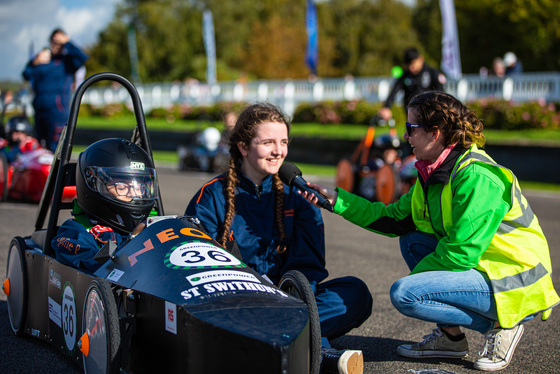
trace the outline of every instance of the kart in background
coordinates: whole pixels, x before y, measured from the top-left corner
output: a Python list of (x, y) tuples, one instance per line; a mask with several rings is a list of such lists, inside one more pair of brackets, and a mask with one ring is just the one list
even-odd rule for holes
[(137, 122), (131, 140), (152, 155), (141, 104), (134, 86), (120, 75), (102, 72), (89, 78), (77, 90), (71, 106), (69, 121), (62, 134), (39, 207), (34, 231), (30, 236), (14, 236), (9, 248), (6, 279), (3, 283), (11, 328), (18, 335), (26, 334), (48, 342), (59, 349), (88, 373), (149, 373), (154, 372), (177, 373), (318, 373), (320, 360), (320, 331), (318, 314), (312, 290), (304, 276), (298, 271), (287, 272), (277, 287), (249, 268), (231, 252), (220, 246), (206, 234), (196, 218), (165, 216), (160, 195), (156, 200), (155, 214), (149, 218), (144, 229), (117, 249), (107, 245), (95, 256), (103, 266), (93, 273), (62, 264), (55, 259), (55, 254), (50, 244), (57, 231), (61, 213), (72, 208), (75, 191), (75, 163), (71, 161), (72, 146), (81, 98), (88, 87), (101, 80), (113, 80), (123, 85), (131, 95)]
[(178, 146), (179, 170), (191, 170), (215, 173), (220, 173), (226, 170), (229, 162), (229, 152), (220, 132), (216, 127), (210, 126), (196, 134), (192, 143), (187, 145)]
[[(53, 154), (50, 150), (40, 147), (18, 155), (16, 159), (10, 164), (3, 149), (9, 146), (9, 142), (5, 139), (0, 139), (0, 201), (5, 201), (9, 198), (14, 200), (37, 203), (39, 202), (48, 176), (53, 159)], [(18, 120), (26, 123), (31, 127), (25, 113), (25, 108), (17, 95), (11, 103), (22, 106), (22, 114), (11, 118), (7, 121)], [(4, 130), (4, 118), (8, 104), (3, 100), (0, 127)], [(2, 131), (4, 136), (7, 131)]]
[[(360, 142), (350, 157), (341, 159), (337, 164), (336, 177), (336, 186), (365, 198), (373, 202), (378, 201), (387, 205), (396, 201), (409, 190), (416, 180), (416, 170), (414, 166), (415, 159), (414, 155), (409, 155), (402, 160), (403, 146), (398, 138), (394, 120), (386, 121), (375, 115), (371, 121), (365, 136)], [(376, 127), (389, 125), (389, 133), (380, 137), (375, 137)], [(395, 153), (388, 158), (386, 150), (391, 150)]]

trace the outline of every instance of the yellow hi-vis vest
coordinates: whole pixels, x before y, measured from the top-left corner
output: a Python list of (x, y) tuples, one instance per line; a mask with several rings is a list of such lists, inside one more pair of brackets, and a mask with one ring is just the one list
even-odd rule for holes
[[(492, 287), (497, 307), (498, 318), (501, 326), (505, 328), (512, 328), (528, 316), (542, 312), (542, 319), (546, 320), (550, 315), (552, 307), (559, 303), (560, 299), (554, 289), (551, 276), (552, 269), (548, 245), (537, 219), (521, 191), (516, 177), (510, 170), (498, 164), (487, 154), (474, 145), (460, 157), (452, 171), (449, 182), (442, 188), (439, 205), (445, 231), (449, 232), (453, 224), (452, 205), (452, 186), (455, 176), (475, 161), (498, 167), (511, 184), (511, 207), (503, 219), (489, 246), (482, 255), (476, 269), (487, 274)], [(421, 231), (436, 234), (440, 240), (442, 236), (432, 228), (426, 206), (422, 187), (417, 182), (412, 199), (412, 215), (417, 228)]]

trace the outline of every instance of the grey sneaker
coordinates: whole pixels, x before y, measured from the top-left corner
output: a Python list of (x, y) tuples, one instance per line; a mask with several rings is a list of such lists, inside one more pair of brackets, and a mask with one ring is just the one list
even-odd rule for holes
[(321, 363), (320, 374), (363, 374), (363, 358), (362, 351), (358, 350), (338, 350), (331, 348), (321, 348)]
[(468, 351), (468, 343), (466, 337), (457, 342), (450, 340), (444, 332), (439, 328), (435, 328), (432, 333), (423, 337), (424, 341), (417, 343), (400, 345), (397, 349), (397, 353), (402, 356), (412, 358), (461, 358), (467, 355)]
[(490, 371), (501, 370), (508, 366), (511, 361), (515, 348), (519, 342), (524, 330), (523, 325), (519, 325), (511, 329), (494, 329), (486, 333), (485, 339), (486, 339), (483, 349), (479, 354), (482, 358), (477, 360), (474, 364), (474, 368), (479, 370)]

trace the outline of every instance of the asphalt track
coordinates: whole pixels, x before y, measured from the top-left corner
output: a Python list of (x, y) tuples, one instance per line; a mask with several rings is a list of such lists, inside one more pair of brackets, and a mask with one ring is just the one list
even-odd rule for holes
[[(426, 360), (415, 360), (403, 358), (396, 354), (396, 347), (401, 344), (421, 340), (422, 336), (430, 333), (434, 325), (400, 315), (392, 306), (388, 294), (391, 284), (399, 278), (407, 275), (407, 268), (401, 257), (397, 240), (376, 235), (353, 225), (333, 214), (325, 212), (327, 252), (327, 266), (331, 277), (354, 275), (364, 280), (368, 285), (374, 299), (373, 315), (361, 326), (333, 342), (333, 347), (359, 349), (364, 352), (365, 373), (474, 373), (472, 366), (483, 343), (482, 335), (471, 331), (466, 331), (470, 347), (470, 354), (465, 359), (455, 360), (432, 359)], [(42, 341), (29, 337), (17, 338), (10, 330), (5, 295), (0, 291), (0, 373), (78, 373), (83, 372), (55, 348)], [(535, 319), (526, 325), (526, 331), (517, 349), (512, 363), (500, 373), (560, 373), (560, 308), (545, 322)], [(165, 214), (182, 214), (189, 200), (201, 185), (213, 176), (208, 174), (175, 171), (173, 167), (159, 167), (159, 174)], [(560, 194), (526, 191), (525, 194), (539, 219), (550, 245), (554, 272), (553, 279), (556, 288), (560, 293)], [(28, 204), (8, 202), (0, 204), (0, 272), (2, 282), (5, 273), (7, 252), (10, 240), (15, 236), (30, 235), (33, 230), (37, 206)], [(308, 180), (332, 186), (333, 181), (306, 176)]]

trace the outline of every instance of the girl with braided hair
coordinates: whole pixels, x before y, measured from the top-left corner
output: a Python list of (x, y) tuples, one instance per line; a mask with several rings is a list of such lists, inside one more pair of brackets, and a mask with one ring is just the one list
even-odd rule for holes
[[(322, 337), (322, 373), (361, 373), (363, 364), (361, 351), (341, 351), (330, 348), (329, 340), (344, 335), (353, 328), (360, 326), (371, 315), (372, 299), (366, 284), (357, 278), (349, 276), (322, 282), (329, 276), (325, 266), (324, 225), (320, 210), (308, 202), (295, 188), (283, 184), (277, 174), (288, 153), (288, 145), (290, 137), (290, 124), (280, 109), (268, 103), (257, 103), (246, 108), (239, 116), (229, 138), (230, 166), (226, 172), (204, 184), (191, 200), (184, 214), (200, 219), (208, 234), (223, 245), (234, 240), (238, 246), (244, 262), (260, 274), (265, 275), (275, 284), (290, 270), (299, 270), (307, 277), (315, 294), (319, 314)], [(330, 372), (329, 366), (335, 368)]]
[[(503, 369), (509, 364), (524, 330), (524, 324), (541, 312), (545, 321), (560, 300), (553, 286), (549, 248), (537, 218), (533, 213), (512, 171), (498, 164), (481, 148), (484, 144), (483, 126), (476, 114), (451, 95), (441, 92), (426, 92), (415, 97), (409, 102), (405, 137), (411, 145), (418, 160), (415, 165), (419, 172), (417, 183), (397, 202), (387, 206), (382, 203), (373, 203), (338, 188), (334, 190), (312, 183), (332, 204), (335, 212), (350, 221), (371, 231), (388, 236), (399, 236), (402, 255), (411, 271), (410, 275), (396, 281), (390, 289), (391, 302), (403, 315), (438, 324), (436, 328), (419, 343), (401, 345), (396, 349), (400, 355), (416, 359), (436, 357), (463, 358), (468, 352), (468, 343), (461, 326), (485, 334), (485, 345), (479, 353), (482, 357), (474, 362), (474, 369), (491, 371)], [(315, 198), (303, 193), (314, 204)]]

